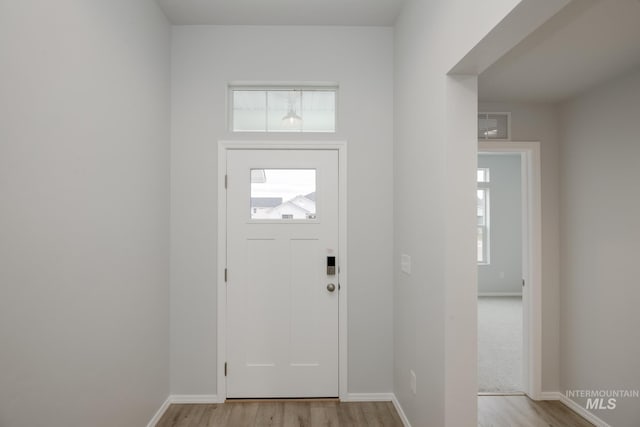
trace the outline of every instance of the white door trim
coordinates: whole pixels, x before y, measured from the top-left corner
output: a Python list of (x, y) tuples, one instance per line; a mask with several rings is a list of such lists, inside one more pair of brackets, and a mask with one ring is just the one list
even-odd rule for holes
[(523, 289), (523, 301), (527, 301), (527, 305), (524, 309), (524, 331), (527, 336), (524, 344), (523, 365), (528, 367), (527, 371), (523, 377), (524, 392), (534, 400), (539, 400), (541, 396), (542, 369), (541, 360), (542, 315), (541, 310), (542, 302), (541, 295), (542, 277), (541, 246), (542, 236), (541, 213), (541, 178), (540, 143), (536, 141), (528, 142), (498, 141), (479, 141), (478, 153), (520, 153), (522, 157), (523, 223), (523, 274), (526, 283)]
[(227, 222), (226, 218), (227, 206), (225, 183), (227, 150), (279, 149), (304, 150), (338, 150), (339, 196), (338, 200), (339, 206), (339, 251), (340, 257), (338, 261), (340, 290), (339, 295), (339, 398), (345, 401), (348, 397), (348, 382), (347, 368), (348, 364), (347, 337), (347, 294), (348, 286), (347, 281), (348, 273), (347, 250), (347, 148), (346, 141), (234, 141), (222, 140), (218, 142), (218, 210), (217, 301), (217, 395), (219, 402), (224, 402), (226, 398), (226, 378), (224, 374), (226, 357), (226, 300), (227, 300), (225, 279), (227, 232)]

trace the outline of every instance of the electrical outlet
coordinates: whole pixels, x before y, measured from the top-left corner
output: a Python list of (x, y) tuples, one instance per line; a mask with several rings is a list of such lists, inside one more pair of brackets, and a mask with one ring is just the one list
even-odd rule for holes
[(413, 394), (415, 395), (416, 393), (417, 381), (415, 372), (412, 370), (410, 370), (410, 388)]
[(411, 274), (411, 258), (409, 255), (403, 254), (401, 256), (401, 271), (407, 274)]

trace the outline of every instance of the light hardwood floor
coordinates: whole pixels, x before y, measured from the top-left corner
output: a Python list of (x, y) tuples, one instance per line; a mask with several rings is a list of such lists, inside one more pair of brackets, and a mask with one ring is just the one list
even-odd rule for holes
[(171, 404), (156, 427), (262, 427), (271, 426), (275, 427), (366, 426), (389, 427), (403, 427), (402, 422), (391, 402), (356, 402), (344, 403), (336, 401), (301, 402), (295, 401), (229, 402), (222, 404)]
[[(319, 427), (323, 426), (340, 427), (402, 427), (403, 425), (394, 407), (391, 402), (355, 402), (345, 403), (334, 401), (279, 401), (229, 402), (222, 404), (171, 404), (156, 427)], [(478, 427), (593, 427), (590, 423), (558, 401), (547, 401), (535, 402), (524, 396), (479, 396), (478, 401)]]
[(559, 401), (534, 401), (525, 396), (478, 396), (478, 426), (483, 427), (592, 427), (593, 425)]

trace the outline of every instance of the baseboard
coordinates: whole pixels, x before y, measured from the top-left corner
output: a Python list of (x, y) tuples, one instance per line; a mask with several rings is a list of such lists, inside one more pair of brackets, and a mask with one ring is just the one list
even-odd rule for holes
[(563, 396), (562, 393), (558, 392), (540, 392), (538, 401), (539, 400), (561, 400), (562, 396)]
[(170, 395), (171, 403), (178, 404), (206, 404), (221, 403), (218, 399), (218, 395)]
[(163, 403), (161, 406), (152, 418), (147, 425), (147, 427), (155, 427), (162, 417), (168, 408), (171, 403), (171, 396), (169, 396)]
[(597, 427), (611, 427), (610, 425), (585, 408), (566, 396), (566, 395), (560, 392), (542, 392), (540, 395), (540, 400), (557, 400), (559, 401), (584, 418), (593, 424)]
[[(478, 397), (489, 396), (524, 396), (527, 394), (523, 392), (479, 392), (477, 393)], [(552, 399), (542, 399), (545, 400), (554, 400)]]
[(392, 401), (394, 396), (393, 393), (348, 393), (346, 399), (342, 399), (342, 401), (347, 402), (363, 402), (386, 401)]
[(479, 292), (477, 297), (522, 297), (522, 293), (514, 292)]
[(392, 394), (392, 402), (397, 412), (400, 417), (404, 427), (412, 427), (398, 400), (395, 394)]

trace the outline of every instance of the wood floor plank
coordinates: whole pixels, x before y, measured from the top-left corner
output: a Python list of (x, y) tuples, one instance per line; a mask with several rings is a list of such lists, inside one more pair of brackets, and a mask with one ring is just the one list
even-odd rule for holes
[(392, 426), (403, 427), (404, 425), (398, 413), (395, 408), (394, 404), (391, 402), (380, 402), (383, 403), (385, 408), (388, 413), (390, 418), (390, 422)]
[(339, 425), (338, 420), (338, 415), (336, 407), (337, 407), (338, 403), (332, 402), (314, 402), (310, 404), (310, 424), (314, 427), (336, 427)]
[(216, 427), (220, 426), (229, 425), (228, 422), (230, 416), (231, 410), (231, 405), (223, 404), (216, 404), (210, 406), (207, 411), (204, 415), (202, 419), (202, 427)]
[(204, 404), (197, 404), (192, 406), (188, 424), (185, 425), (188, 427), (198, 427), (202, 425), (202, 419), (206, 409), (210, 405)]
[(181, 427), (186, 425), (185, 422), (188, 422), (188, 417), (191, 410), (191, 406), (189, 405), (176, 404), (170, 406), (174, 409), (172, 413), (168, 419), (167, 417), (166, 423), (162, 427)]
[(191, 427), (194, 422), (198, 421), (199, 416), (201, 415), (202, 405), (198, 404), (187, 404), (185, 405), (178, 405), (181, 406), (179, 413), (174, 418), (169, 426)]
[(378, 409), (378, 405), (382, 402), (362, 402), (362, 408), (365, 420), (367, 426), (376, 427), (387, 427), (383, 424), (383, 420), (380, 419)]
[(554, 401), (544, 401), (540, 402), (535, 402), (545, 414), (547, 419), (551, 425), (566, 426), (564, 425), (575, 426), (592, 426), (592, 424), (588, 422), (575, 412), (560, 402)]
[(382, 426), (394, 426), (397, 424), (389, 411), (387, 404), (391, 402), (375, 402), (374, 406), (376, 413), (376, 419), (380, 422)]
[(340, 427), (355, 427), (362, 426), (366, 425), (364, 415), (362, 410), (362, 406), (360, 403), (352, 402), (348, 402), (346, 403), (341, 403), (338, 407), (338, 419)]
[(546, 401), (536, 402), (525, 396), (479, 396), (478, 401), (478, 427), (510, 427), (514, 426), (523, 427), (593, 427), (590, 423), (560, 402), (556, 401)]
[(259, 404), (255, 422), (255, 427), (271, 427), (282, 426), (284, 422), (284, 414), (285, 402), (265, 402)]
[[(317, 401), (269, 401), (229, 402), (222, 404), (171, 404), (156, 427), (345, 427), (402, 427), (402, 422), (392, 402), (359, 402)], [(570, 409), (558, 401), (535, 402), (524, 396), (479, 396), (478, 401), (478, 427), (592, 427), (592, 425)]]
[(180, 412), (183, 408), (183, 405), (170, 404), (161, 419), (158, 423), (156, 427), (172, 427), (178, 425), (178, 417)]
[(230, 403), (231, 409), (228, 420), (228, 426), (245, 426), (249, 427), (254, 425), (257, 415), (257, 411), (260, 404), (256, 402), (254, 403)]
[(283, 427), (310, 427), (310, 403), (300, 402), (286, 402), (285, 405), (284, 416), (284, 420)]

